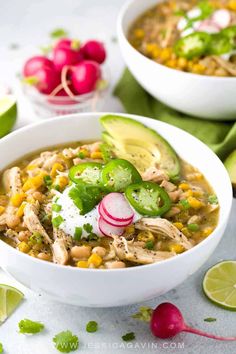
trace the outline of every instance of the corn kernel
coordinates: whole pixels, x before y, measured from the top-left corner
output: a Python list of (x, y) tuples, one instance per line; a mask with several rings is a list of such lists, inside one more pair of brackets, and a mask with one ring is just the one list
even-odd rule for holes
[(195, 209), (199, 209), (205, 205), (200, 201), (194, 197), (188, 197), (188, 199), (187, 199), (191, 207)]
[(236, 0), (230, 0), (228, 3), (228, 8), (233, 11), (236, 11)]
[(213, 232), (213, 228), (211, 227), (206, 227), (202, 232), (203, 237), (207, 237)]
[(170, 67), (171, 68), (176, 68), (177, 66), (177, 60), (175, 59), (171, 59), (166, 62), (166, 66)]
[(181, 232), (187, 237), (191, 237), (192, 236), (190, 231), (189, 231), (187, 227), (185, 227), (181, 229)]
[(152, 55), (153, 52), (157, 49), (158, 49), (158, 46), (154, 43), (147, 43), (146, 47), (146, 51), (147, 55)]
[(13, 195), (10, 200), (12, 205), (16, 207), (19, 207), (23, 201), (24, 199), (25, 201), (26, 195), (25, 193), (17, 193)]
[(21, 217), (24, 215), (24, 210), (26, 206), (27, 203), (26, 202), (22, 202), (22, 203), (18, 209), (16, 213), (16, 216)]
[(128, 236), (133, 235), (135, 231), (135, 229), (134, 225), (130, 225), (126, 227), (125, 230), (125, 235)]
[(94, 159), (102, 159), (102, 153), (99, 151), (95, 152), (92, 152), (91, 154), (91, 158)]
[(186, 198), (191, 197), (193, 196), (193, 192), (190, 188), (189, 190), (187, 190), (184, 194)]
[(102, 262), (102, 258), (98, 255), (97, 254), (93, 254), (89, 257), (88, 261), (88, 265), (95, 265), (93, 266), (98, 267), (100, 266)]
[(1, 206), (0, 207), (0, 215), (2, 215), (5, 210), (5, 207)]
[(176, 222), (172, 224), (178, 229), (181, 230), (184, 226), (181, 222)]
[(166, 61), (170, 59), (171, 58), (171, 54), (172, 52), (171, 48), (165, 48), (160, 52), (160, 56), (161, 60)]
[(64, 169), (63, 165), (59, 163), (55, 163), (52, 167), (51, 172), (51, 174), (50, 174), (52, 178), (55, 178), (58, 172), (59, 171), (63, 171)]
[(27, 171), (33, 170), (39, 166), (35, 165), (31, 164), (33, 165), (28, 165), (26, 168)]
[(197, 191), (193, 191), (193, 196), (196, 197), (202, 197), (203, 196), (203, 192), (199, 190), (195, 190)]
[(185, 69), (186, 68), (188, 63), (186, 59), (184, 58), (178, 58), (177, 66), (181, 69)]
[(88, 268), (88, 261), (78, 261), (76, 265), (77, 267), (82, 268)]
[(179, 187), (181, 189), (184, 191), (188, 190), (190, 187), (188, 183), (184, 183), (184, 182), (180, 184)]
[(46, 172), (42, 172), (36, 176), (32, 177), (27, 179), (22, 188), (24, 192), (25, 192), (31, 189), (37, 189), (43, 185), (44, 183), (44, 177), (46, 174)]
[(18, 249), (20, 252), (27, 253), (30, 251), (30, 246), (25, 242), (23, 241), (18, 245)]
[(140, 28), (141, 29), (135, 29), (134, 34), (136, 38), (141, 39), (143, 38), (145, 34), (144, 30)]
[(66, 187), (67, 186), (69, 182), (67, 177), (65, 176), (61, 176), (58, 181), (59, 186), (62, 188)]
[(185, 250), (183, 246), (178, 244), (171, 244), (169, 247), (169, 248), (171, 252), (176, 252), (174, 253), (179, 254), (181, 253), (185, 251), (183, 250)]
[(153, 235), (150, 231), (143, 231), (139, 232), (139, 233), (137, 237), (138, 241), (147, 242), (151, 241), (155, 241), (155, 239)]
[(39, 253), (35, 250), (31, 250), (28, 252), (28, 256), (29, 255), (32, 257), (36, 258), (38, 254)]

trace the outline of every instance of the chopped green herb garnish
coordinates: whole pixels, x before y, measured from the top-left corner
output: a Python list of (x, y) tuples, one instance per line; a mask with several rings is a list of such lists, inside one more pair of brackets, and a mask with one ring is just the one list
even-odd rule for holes
[(131, 316), (132, 318), (137, 319), (141, 321), (147, 322), (151, 322), (150, 321), (152, 314), (153, 310), (149, 307), (140, 307), (139, 312)]
[(98, 325), (96, 321), (89, 321), (86, 326), (86, 331), (90, 333), (96, 332), (98, 329)]
[(56, 184), (57, 185), (53, 185), (52, 188), (60, 192), (61, 191), (61, 187), (60, 186)]
[(135, 339), (135, 335), (134, 332), (130, 332), (122, 336), (123, 341), (131, 341)]
[(3, 346), (1, 342), (0, 345), (0, 353), (3, 353)]
[(30, 319), (23, 319), (25, 320), (21, 320), (18, 324), (20, 332), (19, 330), (19, 332), (23, 334), (35, 334), (40, 332), (44, 329), (44, 325), (42, 323), (29, 320)]
[(50, 37), (54, 39), (56, 39), (64, 37), (68, 37), (69, 34), (67, 33), (69, 32), (62, 28), (58, 28), (54, 30), (50, 33)]
[(179, 202), (181, 206), (182, 206), (184, 210), (186, 210), (190, 208), (190, 205), (187, 199), (182, 199), (184, 200), (180, 200), (180, 202)]
[(52, 184), (52, 179), (49, 175), (45, 175), (47, 176), (44, 176), (43, 181), (44, 179), (44, 184), (48, 187), (50, 187)]
[(53, 204), (52, 207), (52, 211), (58, 212), (61, 211), (62, 207), (62, 206), (57, 204)]
[(193, 224), (188, 224), (187, 227), (189, 230), (195, 232), (199, 230), (199, 225), (195, 223), (191, 223)]
[(58, 215), (58, 216), (52, 219), (52, 223), (55, 228), (58, 228), (60, 225), (64, 220), (62, 217), (63, 216)]
[(79, 152), (77, 156), (81, 159), (84, 159), (85, 158), (85, 154), (83, 152)]
[(146, 248), (149, 250), (153, 250), (154, 246), (154, 242), (150, 240), (151, 241), (147, 241), (145, 245), (145, 249)]
[(99, 203), (102, 198), (104, 194), (104, 192), (98, 187), (92, 186), (82, 183), (76, 185), (76, 186), (71, 188), (68, 194), (77, 208), (80, 209), (80, 215), (84, 215), (90, 211)]
[(90, 233), (88, 236), (88, 240), (91, 241), (97, 241), (98, 240), (98, 236), (94, 233)]
[(91, 233), (93, 229), (92, 225), (88, 223), (87, 223), (83, 225), (83, 228), (87, 233)]
[(43, 236), (38, 232), (34, 232), (30, 237), (29, 239), (32, 244), (34, 245), (38, 244), (42, 244), (43, 240)]
[(208, 198), (208, 202), (211, 204), (218, 204), (218, 199), (216, 195), (210, 195)]
[(216, 318), (208, 317), (210, 318), (205, 318), (204, 321), (207, 322), (214, 322), (218, 320)]
[(74, 238), (76, 241), (80, 241), (81, 240), (82, 232), (82, 227), (76, 227), (75, 230), (74, 234)]
[(72, 334), (72, 332), (68, 330), (66, 331), (61, 332), (54, 336), (53, 341), (57, 350), (63, 353), (69, 353), (78, 349), (79, 345), (79, 340), (77, 336)]

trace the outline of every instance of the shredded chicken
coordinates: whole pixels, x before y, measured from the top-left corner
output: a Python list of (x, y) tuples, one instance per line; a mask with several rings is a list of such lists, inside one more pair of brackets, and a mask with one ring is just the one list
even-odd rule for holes
[(51, 244), (52, 242), (51, 238), (49, 236), (43, 226), (42, 226), (38, 217), (38, 210), (37, 206), (27, 203), (25, 208), (24, 211), (24, 222), (29, 231), (33, 233), (35, 232), (39, 232), (43, 237), (46, 244)]
[(84, 149), (89, 151), (91, 153), (97, 151), (99, 148), (99, 144), (100, 146), (101, 142), (95, 142), (95, 143), (83, 145), (76, 148), (65, 148), (62, 153), (65, 158), (70, 159), (78, 157), (79, 152)]
[(142, 179), (145, 181), (150, 181), (158, 183), (163, 181), (164, 180), (168, 181), (169, 179), (168, 175), (162, 170), (157, 168), (157, 167), (154, 166), (149, 168), (142, 174)]
[(21, 178), (21, 172), (19, 167), (14, 167), (4, 172), (3, 178), (3, 182), (5, 189), (10, 196), (21, 192), (22, 185)]
[(219, 56), (213, 56), (214, 60), (216, 61), (218, 65), (224, 69), (230, 74), (234, 76), (236, 76), (236, 64), (230, 62), (223, 59)]
[(140, 264), (150, 264), (164, 260), (169, 258), (175, 255), (175, 253), (171, 252), (152, 251), (141, 247), (136, 245), (134, 241), (127, 241), (124, 237), (120, 237), (114, 236), (113, 246), (117, 255), (119, 259), (129, 261)]
[(53, 258), (54, 263), (56, 263), (64, 265), (68, 262), (69, 258), (69, 254), (66, 247), (65, 241), (62, 239), (59, 238), (55, 240), (52, 246)]
[(142, 230), (148, 230), (154, 233), (157, 233), (167, 237), (173, 240), (177, 243), (184, 247), (187, 250), (191, 248), (192, 248), (192, 244), (191, 244), (183, 233), (175, 227), (172, 223), (165, 219), (159, 218), (143, 218), (135, 224), (135, 228)]

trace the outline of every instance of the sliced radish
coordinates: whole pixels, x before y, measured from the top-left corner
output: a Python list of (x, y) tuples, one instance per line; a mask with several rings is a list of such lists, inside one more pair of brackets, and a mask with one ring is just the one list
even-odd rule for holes
[(229, 11), (225, 9), (220, 9), (216, 11), (215, 11), (212, 16), (212, 21), (216, 23), (221, 29), (224, 28), (228, 27), (231, 21), (231, 15)]
[(204, 20), (206, 21), (202, 21), (199, 26), (197, 30), (200, 31), (208, 33), (218, 33), (220, 31), (220, 27), (214, 22), (210, 20)]
[(122, 227), (117, 227), (113, 226), (108, 223), (100, 216), (98, 222), (98, 226), (101, 233), (105, 236), (112, 237), (113, 235), (120, 236), (124, 233), (124, 228)]
[(186, 28), (187, 24), (187, 21), (183, 16), (179, 21), (177, 25), (177, 29), (180, 31), (182, 31)]
[(185, 37), (193, 33), (194, 31), (194, 29), (193, 28), (189, 28), (185, 30), (181, 33), (181, 37)]
[(127, 221), (122, 221), (124, 222), (117, 221), (108, 216), (105, 212), (101, 203), (100, 203), (98, 207), (98, 211), (100, 216), (109, 224), (116, 227), (124, 227), (128, 226), (133, 222), (133, 218)]
[(134, 216), (134, 213), (132, 209), (122, 193), (110, 193), (104, 197), (101, 203), (104, 211), (108, 217), (116, 221), (118, 221), (122, 222), (131, 220)]

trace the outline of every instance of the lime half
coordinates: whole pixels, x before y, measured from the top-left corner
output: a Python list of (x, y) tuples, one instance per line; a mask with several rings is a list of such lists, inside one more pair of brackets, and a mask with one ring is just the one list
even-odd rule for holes
[(7, 96), (0, 97), (0, 138), (9, 133), (13, 127), (16, 121), (17, 113), (17, 105), (14, 96), (10, 95), (5, 95)]
[(0, 284), (0, 323), (5, 321), (13, 312), (18, 306), (22, 300), (24, 296), (22, 292), (15, 288), (5, 284)]
[(236, 311), (236, 261), (224, 261), (217, 264), (208, 270), (205, 275), (203, 282), (203, 289), (207, 297), (216, 304), (224, 308), (232, 311)]

